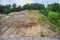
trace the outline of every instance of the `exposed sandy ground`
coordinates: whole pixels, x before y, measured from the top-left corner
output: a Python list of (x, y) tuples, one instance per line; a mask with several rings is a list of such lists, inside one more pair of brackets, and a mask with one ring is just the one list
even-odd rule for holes
[(8, 15), (5, 17), (1, 19), (2, 25), (0, 26), (1, 28), (1, 36), (6, 36), (4, 37), (8, 36), (15, 37), (13, 36), (18, 36), (22, 37), (26, 36), (30, 37), (29, 36), (33, 37), (36, 36), (40, 37), (41, 36), (41, 32), (43, 32), (43, 35), (46, 36), (52, 36), (54, 33), (49, 30), (48, 27), (50, 27), (48, 20), (45, 24), (46, 25), (42, 25), (36, 17), (37, 16), (39, 15), (39, 11), (37, 10), (31, 10), (31, 14), (32, 12), (33, 14), (32, 18), (29, 17), (28, 14), (30, 11), (26, 10), (25, 11), (17, 12), (13, 12)]

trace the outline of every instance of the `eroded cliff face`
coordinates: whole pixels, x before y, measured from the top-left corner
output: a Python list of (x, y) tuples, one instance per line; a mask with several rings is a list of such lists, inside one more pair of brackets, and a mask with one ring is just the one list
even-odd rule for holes
[[(0, 34), (2, 35), (0, 36), (8, 36), (12, 37), (17, 36), (22, 36), (20, 37), (29, 36), (33, 37), (36, 36), (42, 36), (40, 35), (47, 36), (52, 36), (50, 35), (54, 33), (52, 32), (47, 28), (50, 27), (48, 22), (47, 21), (44, 26), (44, 23), (43, 26), (37, 18), (38, 14), (39, 16), (39, 11), (37, 10), (28, 10), (30, 11), (26, 10), (25, 11), (17, 12), (13, 12), (8, 15), (5, 17), (1, 19), (2, 25), (0, 26), (1, 30)], [(32, 15), (30, 14), (28, 13), (32, 13)], [(47, 24), (47, 25), (46, 26), (46, 24)]]

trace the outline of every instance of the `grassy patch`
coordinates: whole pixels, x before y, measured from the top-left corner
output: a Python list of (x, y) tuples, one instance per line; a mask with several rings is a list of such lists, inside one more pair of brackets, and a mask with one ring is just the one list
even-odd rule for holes
[(52, 32), (56, 32), (57, 31), (56, 27), (57, 26), (51, 23), (49, 28)]
[(40, 23), (44, 25), (47, 21), (49, 19), (45, 16), (40, 15), (36, 17), (38, 18), (36, 19), (38, 19)]
[(58, 19), (58, 17), (59, 13), (55, 12), (49, 11), (48, 16), (48, 18), (56, 20), (54, 19)]
[(40, 37), (44, 37), (43, 31), (42, 30), (40, 35), (42, 36)]
[(31, 18), (34, 16), (32, 15), (34, 14), (30, 13), (27, 15)]
[(33, 18), (34, 16), (32, 12), (33, 11), (29, 11), (28, 16), (29, 18)]

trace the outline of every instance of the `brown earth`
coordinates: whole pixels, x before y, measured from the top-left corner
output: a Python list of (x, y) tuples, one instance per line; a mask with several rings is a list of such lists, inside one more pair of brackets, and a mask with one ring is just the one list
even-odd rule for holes
[[(49, 30), (48, 27), (50, 27), (49, 22), (47, 20), (44, 24), (46, 25), (42, 25), (40, 21), (39, 23), (39, 21), (36, 17), (40, 14), (43, 15), (40, 13), (39, 12), (38, 10), (24, 10), (26, 11), (17, 12), (13, 12), (1, 19), (1, 23), (2, 23), (0, 27), (1, 33), (0, 31), (1, 36), (8, 36), (12, 37), (17, 36), (22, 36), (20, 37), (24, 36), (22, 37), (27, 36), (32, 36), (30, 37), (39, 36), (40, 37), (41, 36), (41, 32), (44, 32), (42, 34), (45, 36), (52, 36), (54, 33)], [(29, 13), (33, 13), (31, 14), (33, 15), (31, 19), (29, 16)]]

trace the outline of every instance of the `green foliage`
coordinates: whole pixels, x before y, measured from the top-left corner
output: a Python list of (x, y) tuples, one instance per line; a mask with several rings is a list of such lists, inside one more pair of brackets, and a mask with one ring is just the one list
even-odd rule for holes
[(17, 8), (15, 7), (18, 5), (14, 4), (12, 6), (13, 8)]
[(60, 20), (57, 20), (57, 24), (60, 28)]
[(45, 6), (43, 4), (33, 3), (31, 5), (31, 9), (38, 10), (45, 9)]
[(49, 4), (47, 8), (48, 9), (55, 12), (60, 12), (60, 4), (58, 3), (51, 3), (53, 4)]
[[(42, 4), (34, 3), (30, 3), (32, 4), (27, 4), (23, 5), (23, 8), (22, 6), (18, 6), (15, 4), (14, 4), (11, 6), (10, 4), (6, 5), (0, 5), (0, 13), (8, 14), (8, 13), (16, 11), (27, 10), (25, 9), (30, 10), (40, 10), (43, 14), (47, 16), (49, 11), (47, 10), (56, 11), (54, 12), (59, 12), (60, 14), (60, 4), (58, 3), (54, 3), (50, 4), (45, 8), (46, 7)], [(59, 17), (60, 19), (60, 16)]]
[(14, 4), (13, 4), (11, 9), (11, 13), (12, 12), (16, 11), (16, 6), (18, 5)]
[(45, 6), (42, 4), (34, 3), (30, 3), (32, 4), (25, 4), (23, 7), (24, 10), (28, 9), (29, 10), (36, 10), (45, 9)]
[(59, 33), (60, 29), (60, 24), (59, 13), (50, 11), (49, 10), (48, 17), (50, 19), (51, 25), (50, 23), (50, 28), (53, 32), (57, 32), (58, 31)]
[(39, 15), (38, 17), (37, 15), (37, 18), (42, 25), (46, 25), (45, 24), (48, 19), (47, 17), (43, 15)]
[(59, 34), (60, 30), (60, 20), (56, 21), (55, 20), (51, 21), (51, 23), (49, 29), (54, 32), (58, 32)]
[(49, 10), (43, 9), (41, 9), (40, 12), (44, 14), (46, 16), (48, 16)]
[(50, 11), (48, 14), (48, 18), (55, 20), (59, 19), (58, 18), (59, 13)]
[(5, 9), (4, 5), (0, 5), (0, 13), (2, 14), (3, 13)]
[(18, 7), (16, 4), (14, 4), (11, 6), (10, 4), (6, 5), (0, 5), (0, 13), (6, 14), (10, 14), (8, 13), (18, 11), (24, 10), (28, 9), (26, 10), (36, 10), (45, 9), (45, 6), (42, 4), (34, 3), (30, 3), (32, 4), (27, 4), (23, 5), (23, 7), (19, 5)]
[(20, 11), (23, 10), (21, 6), (19, 5), (16, 9), (16, 11)]
[(60, 12), (58, 15), (58, 19), (60, 19)]
[[(51, 6), (50, 4), (48, 9), (41, 9), (40, 12), (42, 13), (47, 17), (48, 17), (51, 23), (49, 29), (54, 32), (59, 32), (60, 30), (60, 15), (59, 10), (60, 12), (59, 8), (55, 7), (53, 7), (53, 5), (56, 6), (57, 4), (56, 5), (52, 4)], [(45, 20), (44, 18), (45, 18), (45, 16), (42, 20)], [(40, 21), (41, 19), (39, 16)], [(51, 10), (51, 11), (50, 12), (50, 10)], [(54, 13), (54, 11), (55, 11), (55, 12)], [(47, 19), (47, 18), (46, 17), (46, 19)], [(43, 22), (44, 21), (42, 21), (42, 22)]]
[(0, 9), (1, 15), (3, 13), (4, 14), (8, 14), (10, 11), (11, 5), (7, 5), (3, 6), (5, 5), (0, 5)]
[(31, 4), (27, 4), (23, 5), (23, 10), (27, 10), (25, 9), (30, 10), (31, 8)]
[(37, 18), (42, 21), (46, 21), (47, 19), (47, 17), (43, 16), (38, 16)]
[(57, 20), (56, 23), (53, 23), (56, 25), (58, 30), (60, 31), (60, 20)]

